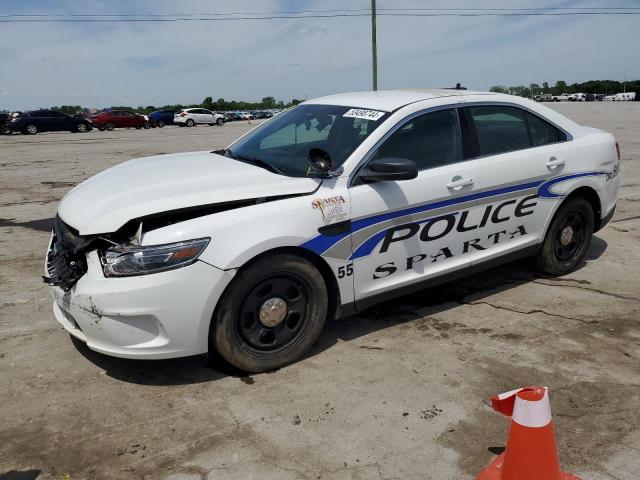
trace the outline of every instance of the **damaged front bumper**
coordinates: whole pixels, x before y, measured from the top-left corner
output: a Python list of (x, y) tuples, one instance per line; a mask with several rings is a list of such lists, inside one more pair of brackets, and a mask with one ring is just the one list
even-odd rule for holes
[(208, 352), (209, 325), (216, 305), (221, 295), (233, 277), (235, 271), (224, 271), (200, 261), (184, 268), (136, 277), (104, 278), (97, 251), (86, 253), (87, 272), (67, 291), (59, 286), (50, 285), (49, 289), (54, 300), (53, 311), (56, 319), (67, 331), (84, 342), (93, 350), (117, 357), (155, 359), (180, 357)]

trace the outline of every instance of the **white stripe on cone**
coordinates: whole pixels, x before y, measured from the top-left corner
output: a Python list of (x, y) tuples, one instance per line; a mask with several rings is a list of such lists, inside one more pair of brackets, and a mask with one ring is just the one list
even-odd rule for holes
[(510, 391), (500, 394), (497, 395), (499, 400), (504, 400), (515, 395), (519, 392), (523, 390), (525, 388), (518, 388), (520, 389), (515, 389), (511, 391)]
[(512, 418), (512, 420), (522, 426), (532, 428), (539, 428), (547, 426), (552, 420), (551, 412), (547, 387), (544, 387), (544, 394), (543, 398), (537, 401), (530, 401), (519, 398), (516, 393), (521, 390), (506, 393), (516, 394), (515, 403)]

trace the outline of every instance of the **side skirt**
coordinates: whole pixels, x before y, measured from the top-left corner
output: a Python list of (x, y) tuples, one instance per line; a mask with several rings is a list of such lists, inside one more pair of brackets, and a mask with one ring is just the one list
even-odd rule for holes
[(537, 244), (516, 251), (484, 262), (447, 273), (440, 276), (374, 295), (342, 305), (339, 310), (337, 318), (344, 318), (361, 312), (372, 306), (389, 300), (453, 281), (458, 279), (508, 263), (535, 255), (541, 247), (541, 244)]

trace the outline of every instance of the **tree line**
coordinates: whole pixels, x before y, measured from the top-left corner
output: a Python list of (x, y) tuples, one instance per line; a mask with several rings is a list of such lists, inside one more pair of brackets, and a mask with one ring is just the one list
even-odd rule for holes
[(635, 80), (624, 82), (609, 80), (591, 80), (586, 82), (569, 84), (563, 80), (559, 80), (551, 87), (548, 82), (544, 82), (540, 85), (536, 83), (532, 83), (528, 86), (521, 85), (513, 86), (508, 86), (497, 85), (490, 88), (491, 92), (503, 93), (527, 97), (531, 97), (543, 94), (559, 95), (563, 93), (573, 94), (574, 93), (599, 94), (609, 95), (624, 92), (636, 92), (640, 94), (640, 80)]
[[(222, 98), (215, 100), (209, 96), (204, 99), (200, 104), (171, 104), (159, 106), (152, 105), (135, 107), (127, 106), (112, 106), (112, 110), (122, 110), (135, 111), (142, 114), (148, 114), (157, 110), (180, 110), (186, 108), (203, 108), (215, 111), (235, 111), (254, 110), (285, 109), (300, 103), (304, 100), (294, 99), (287, 103), (281, 100), (276, 100), (273, 96), (264, 97), (260, 102), (235, 101), (237, 100), (227, 101)], [(79, 105), (62, 105), (50, 107), (50, 109), (63, 112), (67, 114), (72, 115), (84, 108)]]

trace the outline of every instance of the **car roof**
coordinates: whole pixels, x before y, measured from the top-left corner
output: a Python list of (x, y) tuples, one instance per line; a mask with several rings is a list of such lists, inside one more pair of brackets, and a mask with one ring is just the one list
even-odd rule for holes
[(394, 111), (406, 105), (420, 101), (428, 100), (441, 97), (447, 97), (471, 95), (497, 95), (493, 93), (451, 89), (410, 89), (406, 90), (390, 90), (370, 91), (352, 92), (326, 96), (306, 101), (305, 104), (338, 105), (372, 109), (390, 112)]

